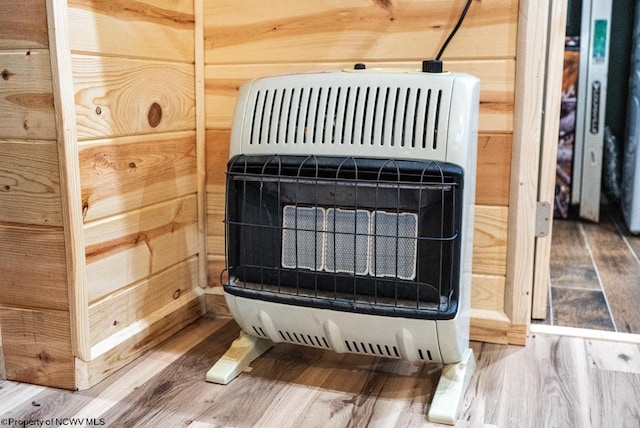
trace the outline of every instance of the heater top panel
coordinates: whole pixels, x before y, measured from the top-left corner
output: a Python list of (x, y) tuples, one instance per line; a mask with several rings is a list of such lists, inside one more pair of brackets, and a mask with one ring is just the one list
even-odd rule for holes
[(477, 132), (478, 80), (472, 76), (456, 73), (438, 73), (371, 71), (366, 70), (300, 74), (261, 78), (249, 82), (241, 88), (237, 102), (231, 139), (230, 155), (245, 154), (274, 154), (348, 156), (405, 159), (425, 159), (451, 162), (466, 165), (465, 158), (456, 159), (456, 155), (466, 151)]

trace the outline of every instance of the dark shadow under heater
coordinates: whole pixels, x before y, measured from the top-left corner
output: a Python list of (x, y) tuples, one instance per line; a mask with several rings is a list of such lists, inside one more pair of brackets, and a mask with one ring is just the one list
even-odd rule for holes
[(207, 374), (207, 380), (226, 384), (275, 343), (284, 342), (344, 352), (444, 364), (442, 376), (429, 409), (429, 420), (453, 424), (476, 362), (468, 345), (478, 107), (478, 80), (466, 74), (374, 71), (365, 70), (353, 72), (314, 73), (261, 78), (243, 85), (238, 96), (230, 146), (231, 158), (227, 166), (226, 235), (228, 281), (224, 284), (225, 300), (243, 334)]

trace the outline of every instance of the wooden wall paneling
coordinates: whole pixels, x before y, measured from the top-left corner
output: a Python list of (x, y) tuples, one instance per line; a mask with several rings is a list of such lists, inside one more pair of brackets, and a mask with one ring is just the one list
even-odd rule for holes
[(72, 51), (93, 54), (159, 59), (192, 63), (194, 59), (194, 37), (193, 32), (194, 20), (193, 1), (185, 0), (163, 0), (127, 2), (110, 2), (86, 0), (69, 0), (69, 21), (73, 30), (70, 34), (70, 46)]
[(225, 252), (225, 224), (223, 223), (225, 214), (225, 196), (224, 187), (222, 187), (220, 191), (216, 192), (207, 193), (208, 229), (209, 233), (208, 238), (209, 242), (208, 247), (209, 254), (215, 255), (224, 256)]
[[(225, 209), (225, 193), (226, 165), (229, 158), (229, 147), (230, 129), (206, 129), (206, 140), (207, 150), (206, 154), (207, 174), (207, 215), (208, 229), (207, 284), (211, 287), (221, 286), (221, 273), (225, 267), (224, 224), (223, 224)], [(223, 303), (223, 297), (218, 294), (216, 303), (207, 304), (207, 310), (217, 314), (229, 314)], [(208, 291), (216, 291), (209, 289)]]
[[(557, 156), (563, 71), (564, 63), (564, 54), (567, 12), (567, 2), (560, 0), (552, 0), (549, 22), (549, 36), (544, 107), (544, 126), (543, 130), (539, 177), (539, 200), (548, 202), (553, 209), (555, 199)], [(550, 262), (553, 218), (550, 214), (549, 236), (537, 238), (535, 251), (532, 308), (532, 319), (545, 319), (547, 315), (548, 298), (550, 275)]]
[(495, 311), (502, 312), (504, 306), (505, 280), (505, 276), (497, 276), (478, 274), (472, 274), (472, 281), (471, 307), (478, 309), (490, 310)]
[(0, 9), (0, 23), (0, 49), (29, 48), (46, 48), (48, 45), (47, 18), (45, 4), (45, 0), (25, 0), (19, 2), (8, 0), (2, 2)]
[(8, 378), (16, 381), (68, 389), (75, 389), (75, 365), (71, 347), (70, 318), (68, 311), (59, 311), (43, 309), (25, 309), (0, 307), (0, 321), (2, 325), (2, 335), (6, 374)]
[(206, 148), (207, 186), (206, 188), (207, 192), (224, 191), (226, 176), (227, 163), (229, 159), (229, 145), (231, 129), (206, 129)]
[(128, 211), (122, 214), (111, 216), (102, 220), (87, 223), (84, 228), (87, 261), (93, 261), (130, 247), (146, 239), (151, 239), (161, 234), (171, 233), (196, 221), (197, 213), (197, 205), (196, 196), (193, 194), (152, 205), (136, 210)]
[(505, 276), (506, 272), (507, 239), (508, 227), (508, 215), (510, 208), (476, 205), (475, 210), (475, 221), (473, 251), (473, 273), (479, 274)]
[(445, 61), (444, 66), (447, 71), (468, 73), (480, 78), (480, 104), (479, 131), (485, 133), (511, 133), (513, 129), (513, 117), (515, 90), (515, 60), (510, 59), (492, 59), (478, 60), (477, 59)]
[[(401, 0), (396, 2), (359, 0), (336, 0), (308, 3), (292, 3), (286, 0), (263, 2), (248, 0), (235, 1), (232, 8), (227, 1), (205, 1), (205, 60), (207, 64), (222, 63), (243, 64), (289, 62), (293, 59), (303, 62), (322, 62), (329, 58), (340, 61), (398, 60), (408, 58), (434, 57), (456, 22), (464, 5), (464, 1), (446, 2), (438, 0)], [(471, 51), (476, 58), (515, 57), (515, 36), (517, 21), (518, 0), (496, 0), (489, 2), (475, 2), (468, 14), (468, 18), (447, 50), (445, 58), (455, 59), (468, 57)]]
[(67, 285), (68, 289), (71, 332), (71, 345), (74, 357), (86, 360), (90, 357), (90, 349), (88, 341), (88, 304), (85, 277), (84, 245), (82, 233), (82, 209), (80, 193), (78, 151), (71, 63), (69, 44), (69, 30), (67, 5), (65, 1), (46, 0), (47, 20), (55, 113), (56, 137), (58, 149), (66, 257)]
[[(12, 307), (37, 308), (63, 310), (69, 310), (69, 298), (67, 286), (65, 239), (62, 228), (21, 225), (17, 224), (11, 225), (5, 224), (0, 226), (0, 247), (2, 254), (0, 261), (0, 305)], [(46, 291), (42, 289), (42, 284), (47, 284)]]
[(195, 194), (185, 198), (171, 200), (166, 202), (87, 224), (85, 228), (87, 271), (87, 290), (89, 301), (93, 302), (119, 289), (172, 266), (198, 253), (197, 201)]
[(502, 311), (498, 311), (482, 309), (477, 309), (472, 307), (470, 313), (470, 340), (483, 342), (505, 344), (511, 343), (509, 333), (511, 326), (511, 321)]
[[(0, 201), (8, 208), (0, 213), (0, 239), (3, 248), (0, 266), (7, 274), (0, 285), (2, 303), (19, 307), (3, 309), (3, 352), (15, 353), (5, 360), (11, 377), (17, 370), (28, 374), (28, 380), (64, 388), (75, 388), (75, 362), (82, 368), (92, 359), (89, 326), (88, 278), (86, 269), (83, 215), (88, 213), (88, 231), (101, 222), (109, 234), (125, 212), (133, 218), (137, 212), (149, 210), (158, 223), (167, 218), (152, 212), (155, 204), (173, 203), (173, 222), (133, 232), (152, 255), (149, 272), (162, 274), (133, 285), (176, 286), (175, 279), (167, 280), (172, 267), (195, 264), (197, 252), (205, 253), (206, 233), (199, 237), (197, 222), (197, 184), (204, 189), (204, 160), (197, 171), (194, 52), (195, 40), (193, 2), (188, 0), (142, 1), (127, 5), (119, 2), (29, 0), (0, 7), (0, 72), (0, 117), (1, 167)], [(199, 282), (183, 268), (178, 299), (174, 288), (166, 305), (155, 299), (136, 314), (151, 313), (153, 320), (142, 319), (134, 322), (135, 354), (201, 315), (202, 299), (194, 285)], [(63, 351), (50, 357), (64, 366), (31, 364), (32, 352), (38, 344), (25, 348), (15, 337), (30, 335), (12, 325), (19, 310), (37, 320), (38, 325), (50, 325), (59, 330), (60, 347), (55, 337), (50, 342)], [(100, 160), (93, 157), (101, 144), (117, 146), (113, 151), (106, 149), (107, 161), (123, 155), (126, 167), (118, 171), (119, 164), (106, 166), (105, 181), (90, 175)], [(87, 187), (82, 185), (78, 140), (98, 140), (81, 146), (89, 156)], [(127, 239), (116, 234), (116, 238), (106, 238), (87, 249), (93, 251), (115, 243), (112, 239)], [(62, 375), (67, 368), (71, 376), (49, 382), (45, 377)], [(117, 195), (121, 184), (126, 191), (122, 206)], [(90, 186), (106, 184), (106, 191), (98, 192)], [(200, 193), (202, 213), (205, 209), (204, 192)], [(30, 323), (27, 316), (20, 315), (20, 323)], [(81, 198), (83, 190), (88, 199), (84, 207)], [(151, 326), (141, 327), (135, 323), (153, 322)], [(90, 196), (101, 196), (94, 206)], [(49, 354), (35, 355), (46, 362)], [(97, 262), (118, 255), (116, 251)], [(204, 253), (201, 272), (207, 266)], [(126, 347), (128, 342), (121, 337), (117, 339)], [(150, 225), (141, 219), (138, 227)], [(200, 231), (207, 226), (202, 217)], [(40, 374), (29, 375), (31, 368)]]
[[(206, 90), (206, 129), (222, 129), (231, 128), (237, 92), (242, 83), (248, 80), (265, 76), (315, 71), (331, 71), (353, 68), (353, 62), (329, 62), (325, 61), (314, 63), (249, 64), (211, 65), (205, 66)], [(515, 62), (511, 59), (488, 59), (484, 60), (466, 60), (448, 61), (444, 64), (447, 70), (470, 73), (481, 79), (479, 131), (483, 133), (510, 133), (513, 129), (513, 112), (515, 77)], [(370, 62), (369, 67), (416, 69), (421, 67), (420, 59), (413, 62)]]
[(190, 195), (185, 197), (172, 200), (115, 216), (99, 221), (88, 223), (85, 228), (86, 257), (89, 262), (97, 260), (136, 245), (143, 241), (154, 239), (161, 235), (174, 232), (196, 221), (197, 213), (197, 203), (195, 195)]
[(223, 289), (221, 285), (224, 279), (221, 280), (220, 272), (222, 272), (222, 268), (224, 265), (224, 259), (220, 260), (218, 256), (208, 256), (208, 263), (209, 287), (206, 291), (205, 300), (207, 313), (213, 314), (216, 317), (232, 317), (226, 302)]
[(510, 186), (509, 188), (510, 175), (511, 147), (513, 138), (511, 134), (480, 134), (478, 137), (478, 147), (476, 173), (476, 193), (475, 197), (477, 205), (500, 206), (508, 206)]
[(17, 49), (0, 51), (0, 118), (0, 138), (31, 139), (55, 140), (56, 136), (54, 113), (50, 62), (48, 49)]
[(76, 103), (77, 136), (80, 140), (187, 130), (195, 130), (195, 100), (194, 65), (190, 63), (177, 63), (124, 58), (78, 55), (72, 55), (73, 79)]
[(207, 196), (206, 189), (207, 183), (206, 128), (205, 77), (204, 66), (204, 0), (194, 0), (193, 5), (195, 12), (194, 32), (195, 62), (195, 91), (196, 113), (196, 147), (198, 212), (199, 260), (199, 278), (198, 282), (201, 288), (206, 288), (208, 264), (207, 259), (207, 239), (208, 235), (207, 206)]
[(0, 205), (2, 209), (0, 213), (0, 222), (8, 222), (37, 225), (63, 226), (62, 208), (57, 146), (55, 141), (40, 141), (0, 140)]
[(82, 390), (90, 387), (165, 340), (203, 315), (204, 308), (203, 299), (198, 292), (194, 289), (189, 300), (179, 299), (174, 301), (143, 321), (134, 324), (128, 329), (98, 344), (92, 348), (92, 356), (89, 362), (77, 361), (77, 387)]
[(92, 346), (104, 340), (128, 327), (134, 323), (147, 318), (152, 314), (175, 300), (189, 298), (189, 293), (193, 292), (192, 285), (196, 283), (198, 274), (198, 257), (193, 257), (157, 274), (107, 296), (91, 305), (89, 311), (91, 342)]
[(536, 2), (529, 0), (521, 0), (520, 5), (516, 83), (516, 100), (514, 116), (514, 136), (512, 152), (511, 180), (507, 264), (507, 283), (505, 299), (505, 312), (511, 321), (512, 327), (527, 330), (530, 323), (535, 243), (535, 217), (538, 192), (538, 182), (544, 87), (549, 5), (548, 0)]
[(82, 192), (83, 216), (86, 222), (193, 193), (197, 192), (197, 152), (194, 131), (177, 133), (154, 134), (93, 141), (91, 144), (83, 144), (79, 151), (80, 177)]

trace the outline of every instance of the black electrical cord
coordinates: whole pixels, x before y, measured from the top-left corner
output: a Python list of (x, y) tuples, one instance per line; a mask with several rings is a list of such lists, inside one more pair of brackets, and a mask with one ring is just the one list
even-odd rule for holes
[(458, 21), (446, 40), (440, 50), (435, 59), (439, 61), (446, 48), (455, 35), (462, 24), (470, 7), (472, 0), (467, 0), (467, 2)]
[(425, 72), (433, 72), (438, 73), (442, 72), (442, 62), (440, 59), (448, 45), (455, 35), (462, 24), (470, 7), (472, 0), (468, 0), (456, 24), (442, 46), (435, 59), (433, 60), (423, 61), (423, 65), (422, 70)]

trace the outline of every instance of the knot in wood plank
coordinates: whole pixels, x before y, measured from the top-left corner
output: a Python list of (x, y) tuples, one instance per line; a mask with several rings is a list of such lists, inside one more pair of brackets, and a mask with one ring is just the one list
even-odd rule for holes
[(148, 121), (149, 125), (153, 128), (157, 127), (160, 123), (162, 119), (163, 112), (162, 111), (162, 107), (155, 101), (150, 107), (148, 113)]

